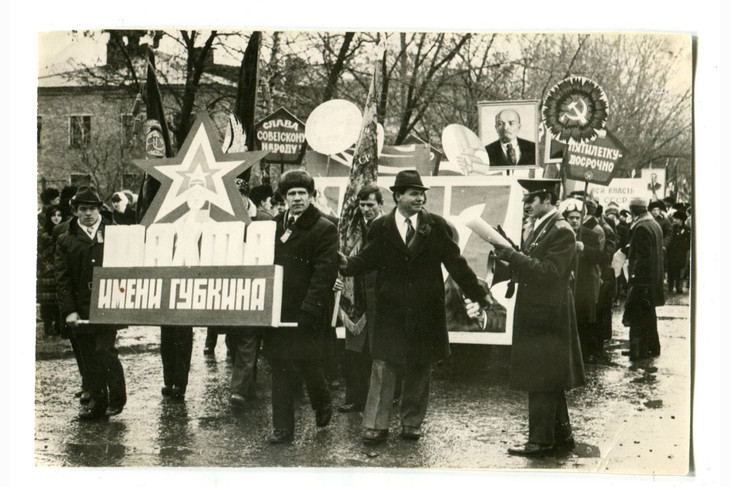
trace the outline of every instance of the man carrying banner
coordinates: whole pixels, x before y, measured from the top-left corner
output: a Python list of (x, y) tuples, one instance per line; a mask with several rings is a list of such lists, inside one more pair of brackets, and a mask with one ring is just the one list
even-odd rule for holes
[(431, 368), (439, 361), (448, 357), (450, 353), (444, 303), (444, 281), (441, 267), (442, 263), (461, 287), (468, 298), (479, 303), (482, 309), (488, 307), (486, 292), (480, 285), (452, 237), (452, 230), (442, 217), (427, 212), (423, 207), (426, 201), (426, 190), (417, 171), (407, 170), (399, 172), (391, 189), (396, 207), (391, 213), (374, 221), (368, 233), (368, 243), (360, 253), (350, 258), (340, 254), (342, 275), (357, 275), (376, 270), (377, 307), (372, 325), (372, 369), (368, 396), (363, 418), (363, 440), (367, 443), (380, 443), (386, 440), (389, 428), (397, 370), (402, 367), (404, 377), (401, 404), (402, 438), (414, 440), (420, 439), (421, 428), (428, 406)]
[(556, 206), (560, 189), (560, 179), (526, 180), (518, 180), (527, 191), (524, 199), (531, 207), (531, 216), (535, 219), (533, 232), (525, 239), (521, 253), (510, 246), (495, 246), (496, 256), (510, 264), (514, 282), (518, 283), (513, 322), (513, 336), (510, 369), (510, 387), (528, 391), (529, 433), (527, 444), (508, 449), (509, 455), (538, 456), (574, 447), (566, 400), (564, 391), (583, 384), (585, 377), (576, 323), (575, 307), (570, 282), (572, 267), (576, 252), (576, 241), (574, 231), (558, 212)]
[(337, 276), (337, 229), (310, 201), (314, 191), (314, 179), (304, 170), (291, 170), (282, 175), (278, 190), (286, 198), (289, 210), (275, 218), (277, 225), (274, 263), (284, 268), (281, 322), (296, 322), (296, 327), (266, 328), (263, 340), (263, 353), (270, 363), (272, 372), (272, 399), (273, 431), (267, 439), (271, 443), (291, 443), (294, 432), (294, 394), (300, 376), (304, 378), (318, 428), (329, 425), (332, 413), (330, 397), (322, 363), (328, 344), (328, 331), (332, 310), (332, 288)]
[(96, 419), (121, 413), (126, 402), (126, 388), (123, 369), (115, 347), (116, 326), (80, 324), (80, 320), (89, 320), (93, 268), (103, 264), (105, 223), (99, 213), (103, 204), (94, 188), (81, 185), (72, 201), (76, 216), (70, 222), (65, 232), (59, 236), (56, 249), (55, 262), (56, 291), (61, 315), (69, 327), (78, 347), (85, 371), (84, 383), (90, 395), (90, 400), (79, 413), (79, 419)]

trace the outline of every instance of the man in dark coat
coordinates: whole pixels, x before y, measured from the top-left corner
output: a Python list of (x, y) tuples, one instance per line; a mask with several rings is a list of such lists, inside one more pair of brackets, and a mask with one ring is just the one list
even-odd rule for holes
[[(376, 271), (357, 277), (356, 285), (356, 293), (360, 293), (365, 296), (366, 310), (364, 320), (360, 323), (351, 323), (351, 326), (345, 326), (345, 354), (344, 367), (346, 386), (345, 403), (339, 408), (339, 412), (363, 411), (367, 398), (372, 361), (371, 357), (372, 335), (368, 322), (373, 320), (375, 316), (375, 291)], [(379, 188), (373, 185), (367, 185), (357, 193), (361, 218), (357, 223), (362, 225), (363, 235), (366, 242), (368, 232), (373, 221), (382, 215), (383, 198)]]
[(667, 245), (667, 262), (666, 262), (668, 282), (668, 292), (675, 290), (677, 294), (683, 292), (683, 283), (686, 272), (687, 255), (691, 247), (691, 229), (685, 223), (687, 219), (686, 213), (682, 210), (676, 210), (672, 216), (673, 221), (672, 235)]
[(521, 121), (519, 113), (511, 109), (506, 109), (499, 112), (495, 118), (495, 128), (500, 138), (484, 147), (489, 157), (490, 167), (501, 166), (523, 166), (536, 164), (535, 143), (518, 137), (517, 136), (521, 128)]
[(427, 212), (423, 207), (426, 201), (426, 190), (417, 171), (407, 170), (399, 172), (391, 189), (397, 206), (391, 213), (374, 221), (368, 234), (368, 243), (358, 255), (350, 258), (341, 255), (342, 275), (359, 275), (377, 269), (375, 318), (372, 323), (372, 367), (369, 392), (363, 417), (363, 441), (371, 443), (383, 442), (387, 439), (398, 367), (403, 369), (403, 386), (401, 400), (402, 437), (416, 441), (421, 435), (421, 425), (427, 412), (431, 367), (451, 354), (445, 317), (443, 265), (469, 298), (483, 308), (488, 307), (485, 290), (481, 287), (453, 239), (451, 228), (442, 217)]
[(332, 308), (332, 290), (337, 274), (338, 263), (337, 250), (337, 228), (312, 205), (310, 199), (314, 192), (314, 179), (303, 170), (292, 170), (282, 175), (278, 190), (286, 199), (289, 209), (276, 217), (277, 228), (276, 233), (275, 264), (284, 267), (281, 321), (297, 323), (295, 327), (266, 328), (263, 339), (263, 353), (270, 363), (272, 372), (272, 397), (273, 431), (267, 440), (272, 443), (287, 443), (292, 441), (294, 430), (294, 393), (300, 377), (304, 379), (318, 427), (328, 426), (332, 415), (331, 402), (323, 367), (323, 361), (327, 349)]
[(78, 415), (82, 419), (95, 419), (121, 413), (126, 401), (126, 389), (123, 370), (115, 348), (116, 328), (104, 325), (80, 325), (79, 321), (89, 319), (93, 268), (102, 265), (103, 259), (105, 224), (102, 220), (100, 210), (103, 204), (94, 188), (81, 186), (72, 200), (76, 216), (70, 222), (66, 232), (59, 236), (56, 248), (55, 265), (56, 288), (61, 316), (68, 325), (77, 344), (85, 371), (84, 381), (91, 398)]
[(527, 191), (524, 199), (532, 208), (531, 214), (535, 219), (534, 229), (525, 241), (521, 253), (510, 247), (499, 247), (494, 250), (497, 256), (510, 264), (513, 279), (518, 285), (513, 322), (513, 334), (510, 369), (510, 387), (528, 391), (529, 433), (527, 444), (507, 450), (512, 455), (537, 456), (574, 446), (565, 395), (564, 391), (581, 385), (586, 381), (576, 323), (575, 309), (570, 282), (573, 261), (576, 254), (576, 241), (574, 232), (555, 207), (560, 187), (560, 180), (518, 180)]
[(633, 361), (660, 355), (660, 345), (655, 307), (664, 305), (664, 295), (663, 236), (661, 227), (647, 210), (647, 200), (635, 197), (630, 204), (630, 210), (634, 219), (628, 253), (629, 269), (629, 290), (625, 306), (623, 321), (630, 328), (628, 357)]

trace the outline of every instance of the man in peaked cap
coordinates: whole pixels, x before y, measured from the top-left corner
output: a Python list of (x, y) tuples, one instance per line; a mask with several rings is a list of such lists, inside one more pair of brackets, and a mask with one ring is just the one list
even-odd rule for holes
[(422, 435), (421, 427), (427, 411), (431, 369), (439, 361), (450, 355), (446, 318), (444, 281), (441, 269), (442, 263), (468, 298), (479, 304), (477, 313), (490, 306), (485, 290), (481, 287), (453, 239), (453, 231), (444, 219), (425, 210), (427, 188), (416, 170), (406, 170), (398, 173), (391, 189), (396, 206), (393, 211), (373, 222), (368, 233), (368, 242), (359, 254), (348, 258), (341, 254), (341, 272), (345, 275), (360, 275), (376, 269), (376, 306), (371, 329), (372, 334), (370, 387), (363, 416), (363, 442), (380, 443), (387, 439), (398, 369), (404, 373), (401, 404), (402, 438), (417, 441)]
[(70, 222), (66, 231), (58, 237), (55, 260), (56, 287), (60, 311), (77, 345), (83, 366), (84, 382), (90, 395), (89, 402), (83, 405), (79, 419), (94, 419), (121, 413), (126, 401), (126, 389), (123, 369), (115, 347), (116, 327), (105, 325), (79, 325), (80, 321), (89, 319), (91, 300), (91, 288), (93, 268), (103, 264), (105, 224), (99, 212), (103, 204), (94, 188), (81, 185), (72, 200), (76, 215)]
[(524, 242), (522, 252), (509, 247), (497, 247), (494, 252), (501, 259), (509, 263), (513, 279), (518, 284), (514, 313), (509, 386), (528, 392), (529, 435), (526, 444), (508, 449), (509, 455), (538, 456), (574, 448), (574, 443), (564, 391), (584, 384), (585, 377), (577, 328), (573, 297), (570, 280), (576, 254), (576, 239), (573, 230), (558, 212), (556, 206), (560, 189), (560, 179), (525, 179), (518, 181), (527, 191), (524, 197), (535, 220), (534, 229)]

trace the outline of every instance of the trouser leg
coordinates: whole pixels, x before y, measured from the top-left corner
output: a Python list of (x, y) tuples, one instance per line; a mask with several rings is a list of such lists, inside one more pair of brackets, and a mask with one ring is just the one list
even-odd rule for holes
[(529, 425), (529, 442), (544, 445), (553, 445), (558, 440), (565, 440), (570, 436), (571, 432), (564, 391), (530, 391), (528, 395)]
[(293, 435), (295, 425), (294, 406), (294, 397), (293, 393), (295, 368), (292, 361), (276, 359), (270, 359), (272, 378), (272, 391), (271, 395), (272, 403), (272, 420), (274, 429), (285, 431)]
[(87, 366), (85, 365), (84, 358), (79, 347), (78, 340), (75, 335), (71, 334), (69, 338), (76, 361), (79, 371), (81, 378), (82, 383), (81, 387), (83, 391), (88, 391)]
[(256, 363), (259, 345), (259, 339), (257, 336), (235, 335), (227, 335), (226, 342), (232, 351), (233, 357), (231, 379), (231, 393), (249, 397), (255, 395), (255, 373)]
[(299, 362), (302, 375), (307, 388), (308, 395), (310, 399), (312, 409), (317, 410), (328, 408), (330, 407), (331, 401), (327, 380), (325, 374), (324, 367), (321, 361), (317, 360), (304, 360)]
[(108, 392), (109, 404), (113, 407), (123, 407), (126, 403), (126, 387), (123, 367), (118, 357), (118, 353), (115, 347), (116, 335), (116, 330), (110, 330), (96, 334), (96, 351), (101, 367), (101, 369)]
[(369, 390), (363, 416), (363, 427), (371, 429), (387, 430), (389, 426), (393, 400), (396, 384), (396, 366), (382, 360), (374, 359), (372, 364)]
[(161, 344), (160, 348), (163, 365), (163, 373), (164, 381), (166, 386), (177, 386), (183, 389), (187, 386), (190, 365), (192, 352), (193, 338), (193, 332), (192, 327), (167, 326), (161, 328)]
[(205, 343), (205, 348), (207, 349), (214, 350), (217, 344), (218, 335), (217, 331), (212, 327), (208, 327), (207, 329)]
[(408, 365), (404, 368), (403, 389), (401, 403), (401, 422), (403, 426), (419, 428), (424, 420), (428, 407), (430, 388), (431, 366), (420, 364), (418, 365)]
[(105, 374), (102, 370), (103, 364), (100, 362), (98, 353), (96, 351), (96, 335), (89, 333), (80, 333), (76, 335), (79, 350), (86, 368), (86, 376), (88, 388), (91, 398), (88, 407), (98, 412), (104, 412), (108, 405), (107, 388), (106, 390)]
[(361, 353), (357, 353), (354, 362), (352, 377), (353, 384), (350, 402), (363, 409), (367, 400), (371, 370), (372, 361), (370, 357), (369, 352), (366, 345)]

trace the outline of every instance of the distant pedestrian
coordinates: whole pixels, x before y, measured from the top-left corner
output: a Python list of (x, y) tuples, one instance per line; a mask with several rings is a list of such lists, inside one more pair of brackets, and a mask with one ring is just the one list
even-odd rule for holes
[(657, 327), (656, 307), (664, 304), (664, 293), (663, 278), (664, 274), (663, 257), (663, 236), (661, 227), (648, 211), (646, 199), (634, 198), (630, 204), (630, 210), (634, 221), (631, 228), (632, 233), (628, 251), (629, 277), (629, 290), (625, 305), (623, 320), (624, 324), (630, 327), (628, 352), (623, 352), (633, 361), (659, 356), (661, 350)]

